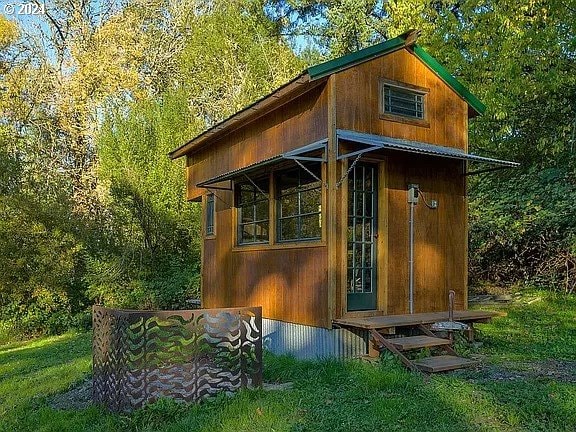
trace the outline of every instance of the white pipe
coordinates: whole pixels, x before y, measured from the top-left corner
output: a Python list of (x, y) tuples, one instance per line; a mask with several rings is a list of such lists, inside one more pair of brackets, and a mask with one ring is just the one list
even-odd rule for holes
[(410, 202), (409, 232), (409, 313), (412, 314), (414, 313), (414, 210), (416, 203), (414, 202)]

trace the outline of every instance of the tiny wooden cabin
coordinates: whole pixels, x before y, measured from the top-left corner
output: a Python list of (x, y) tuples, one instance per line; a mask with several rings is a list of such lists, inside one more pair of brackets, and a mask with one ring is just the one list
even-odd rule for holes
[(186, 157), (187, 199), (203, 203), (202, 304), (206, 308), (262, 305), (264, 317), (282, 327), (284, 334), (326, 329), (364, 317), (430, 313), (448, 310), (448, 290), (456, 291), (456, 310), (467, 310), (467, 214), (466, 181), (471, 163), (511, 166), (515, 164), (482, 157), (468, 153), (468, 120), (484, 111), (485, 106), (416, 43), (414, 32), (307, 69), (292, 81), (174, 150), (170, 158)]

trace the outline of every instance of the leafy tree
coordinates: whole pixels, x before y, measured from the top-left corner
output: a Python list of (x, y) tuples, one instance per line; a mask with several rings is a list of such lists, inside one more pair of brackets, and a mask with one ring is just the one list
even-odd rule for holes
[(298, 51), (303, 41), (308, 41), (308, 47), (320, 52), (329, 57), (337, 57), (387, 39), (388, 35), (386, 16), (386, 10), (382, 7), (383, 2), (372, 0), (344, 0), (340, 1), (326, 0), (269, 0), (266, 9), (271, 18), (280, 26), (282, 33), (292, 40), (293, 47)]
[(265, 15), (258, 1), (222, 0), (213, 2), (213, 10), (209, 13), (195, 17), (188, 23), (189, 30), (180, 59), (180, 67), (182, 79), (182, 88), (190, 95), (190, 105), (196, 117), (204, 121), (206, 127), (229, 116), (293, 78), (303, 69), (303, 62), (298, 59), (279, 35), (276, 27)]
[(199, 250), (199, 206), (184, 203), (184, 185), (182, 161), (175, 163), (166, 158), (167, 153), (211, 125), (245, 106), (295, 75), (302, 65), (275, 32), (274, 27), (254, 2), (239, 1), (231, 2), (213, 2), (210, 8), (188, 17), (183, 25), (188, 29), (178, 59), (178, 80), (173, 80), (166, 92), (128, 105), (112, 106), (108, 109), (98, 140), (99, 179), (105, 182), (109, 194), (115, 246), (112, 252), (91, 260), (87, 276), (91, 296), (109, 304), (156, 307), (184, 307), (186, 299), (198, 296)]
[(86, 278), (90, 285), (89, 292), (93, 298), (110, 305), (178, 308), (186, 306), (186, 299), (198, 297), (199, 235), (199, 206), (185, 203), (184, 166), (180, 163), (174, 163), (167, 157), (167, 153), (190, 136), (196, 123), (191, 116), (186, 95), (181, 92), (167, 93), (157, 100), (145, 100), (108, 112), (98, 139), (99, 179), (109, 187), (112, 247), (104, 253), (91, 258)]

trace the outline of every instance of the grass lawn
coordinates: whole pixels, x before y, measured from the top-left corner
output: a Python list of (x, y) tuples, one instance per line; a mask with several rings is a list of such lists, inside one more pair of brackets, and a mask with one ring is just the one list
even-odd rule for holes
[(300, 362), (288, 357), (265, 356), (265, 380), (271, 382), (294, 382), (291, 389), (279, 391), (254, 390), (241, 392), (232, 398), (222, 397), (197, 405), (188, 406), (162, 401), (127, 416), (112, 415), (97, 407), (82, 409), (54, 409), (54, 398), (90, 376), (91, 344), (89, 334), (72, 334), (0, 346), (0, 431), (351, 431), (576, 431), (576, 299), (533, 292), (531, 304), (519, 303), (505, 307), (508, 316), (480, 327), (483, 346), (474, 353), (484, 356), (484, 366), (477, 370), (425, 377), (407, 372), (386, 355), (380, 363), (372, 364), (356, 361)]

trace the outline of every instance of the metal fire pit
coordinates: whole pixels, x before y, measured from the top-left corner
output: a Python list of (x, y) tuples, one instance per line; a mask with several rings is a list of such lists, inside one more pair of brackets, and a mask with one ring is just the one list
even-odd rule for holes
[(440, 322), (437, 322), (431, 325), (430, 330), (435, 331), (460, 331), (469, 330), (470, 326), (465, 323), (454, 321), (444, 321)]
[(195, 402), (222, 392), (230, 393), (240, 388), (259, 387), (262, 381), (262, 307), (206, 309), (171, 311), (138, 311), (110, 309), (94, 305), (93, 310), (93, 400), (116, 412), (128, 412), (164, 397), (186, 402)]
[(454, 321), (453, 317), (454, 313), (454, 305), (455, 293), (452, 289), (449, 292), (449, 308), (448, 315), (449, 313), (448, 321), (437, 322), (431, 325), (430, 330), (433, 331), (448, 331), (450, 332), (455, 331), (459, 331), (470, 330), (470, 326), (465, 323)]

